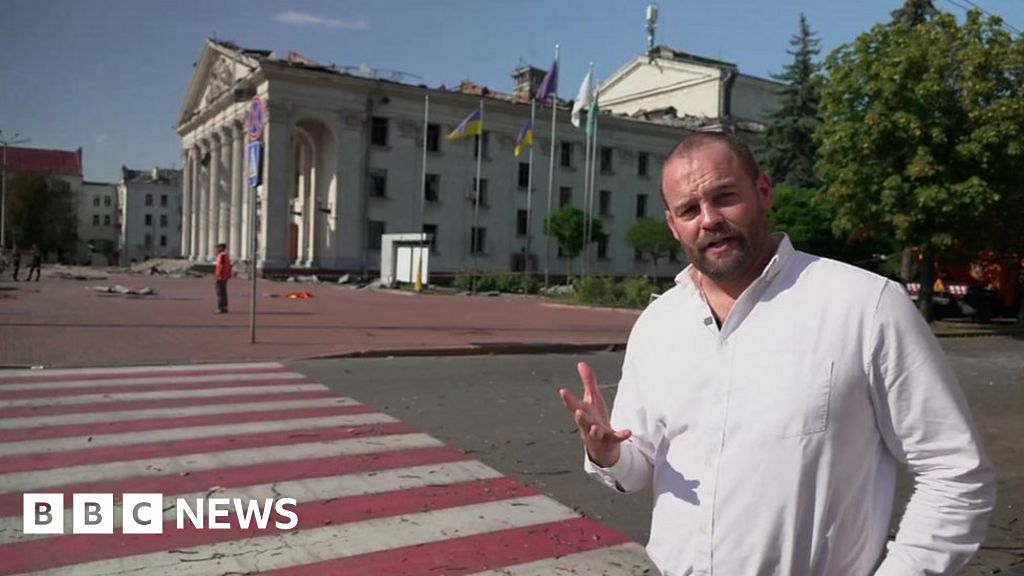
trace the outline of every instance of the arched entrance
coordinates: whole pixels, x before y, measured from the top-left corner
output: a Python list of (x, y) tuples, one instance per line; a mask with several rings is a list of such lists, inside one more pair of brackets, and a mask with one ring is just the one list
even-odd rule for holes
[(333, 256), (332, 240), (334, 228), (334, 190), (337, 166), (335, 136), (323, 122), (317, 119), (302, 119), (293, 127), (292, 148), (292, 164), (294, 171), (289, 202), (288, 259), (293, 266), (314, 268), (324, 266)]

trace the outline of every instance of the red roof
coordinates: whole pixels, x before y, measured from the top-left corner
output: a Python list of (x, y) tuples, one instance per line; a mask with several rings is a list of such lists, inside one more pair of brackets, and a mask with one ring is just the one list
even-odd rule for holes
[(36, 171), (57, 176), (82, 176), (81, 148), (75, 151), (26, 148), (9, 146), (6, 152), (8, 170), (21, 171)]

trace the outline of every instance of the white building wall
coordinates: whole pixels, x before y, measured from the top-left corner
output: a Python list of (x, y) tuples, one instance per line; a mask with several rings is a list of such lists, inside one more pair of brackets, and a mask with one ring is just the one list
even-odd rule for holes
[(780, 96), (779, 92), (781, 85), (775, 82), (741, 74), (736, 79), (733, 86), (732, 101), (732, 115), (739, 118), (750, 119), (765, 122), (769, 113), (775, 109), (780, 104)]
[[(121, 264), (144, 261), (149, 258), (169, 258), (180, 257), (181, 249), (181, 188), (179, 183), (173, 185), (144, 182), (123, 182), (118, 186), (119, 196), (122, 202)], [(147, 214), (150, 218), (149, 224), (145, 223)], [(151, 202), (147, 204), (147, 194)], [(148, 234), (149, 242), (145, 241)]]
[(118, 242), (118, 198), (117, 185), (110, 183), (83, 182), (80, 194), (77, 195), (78, 237), (79, 241), (78, 262), (83, 264), (106, 265), (111, 264), (104, 255), (96, 250), (99, 246), (97, 241), (109, 241), (116, 250)]
[[(386, 233), (421, 233), (418, 208), (422, 192), (421, 180), (424, 96), (430, 96), (430, 123), (439, 125), (440, 150), (427, 152), (427, 172), (441, 177), (439, 201), (424, 203), (422, 223), (438, 226), (435, 254), (431, 255), (431, 274), (452, 274), (473, 269), (474, 257), (470, 252), (475, 166), (472, 137), (451, 142), (444, 137), (479, 105), (479, 98), (453, 92), (371, 80), (325, 71), (309, 71), (273, 62), (252, 72), (252, 83), (268, 109), (258, 260), (263, 269), (305, 268), (376, 273), (380, 265), (380, 250), (367, 249), (369, 222), (384, 222)], [(657, 182), (663, 157), (686, 132), (680, 128), (607, 115), (600, 118), (600, 145), (613, 148), (614, 169), (598, 175), (593, 209), (598, 212), (600, 190), (612, 191), (610, 214), (600, 217), (610, 235), (607, 258), (593, 263), (590, 270), (621, 276), (650, 273), (649, 264), (635, 260), (625, 235), (636, 219), (637, 196), (647, 197), (646, 217), (663, 218)], [(518, 186), (519, 162), (527, 162), (527, 154), (513, 156), (514, 138), (529, 117), (530, 105), (486, 98), (484, 124), (489, 144), (481, 168), (481, 177), (489, 183), (486, 203), (480, 207), (478, 226), (487, 229), (483, 252), (474, 263), (482, 271), (511, 271), (514, 255), (521, 253), (526, 238), (516, 231), (518, 209), (526, 209), (527, 192)], [(203, 93), (201, 70), (193, 81), (178, 129), (186, 150), (202, 151), (202, 140), (228, 123), (242, 121), (245, 105), (223, 97), (210, 103), (195, 96)], [(552, 212), (559, 208), (560, 187), (571, 187), (573, 206), (584, 208), (584, 132), (569, 125), (569, 110), (558, 111), (555, 179), (552, 192)], [(547, 215), (550, 109), (538, 108), (535, 126), (531, 251), (538, 273), (545, 265), (543, 221)], [(300, 177), (317, 179), (318, 206), (307, 206), (302, 199), (292, 202), (297, 178), (295, 144), (306, 133), (314, 140), (316, 175)], [(297, 259), (289, 250), (289, 225), (308, 226), (308, 211), (323, 211), (314, 225), (323, 232), (312, 259), (300, 253)], [(143, 244), (137, 191), (125, 190), (125, 245)], [(375, 116), (388, 119), (388, 145), (370, 145), (370, 118)], [(382, 198), (369, 197), (369, 173), (376, 170), (387, 171), (386, 195)], [(550, 238), (550, 274), (563, 276), (568, 263), (556, 257), (557, 243)], [(559, 167), (561, 141), (573, 143), (573, 166)], [(648, 176), (636, 175), (640, 153), (648, 155)], [(192, 211), (197, 214), (201, 203), (193, 198)], [(577, 260), (572, 266), (578, 272), (582, 264)], [(195, 249), (190, 257), (202, 259)], [(200, 61), (211, 59), (209, 51)]]

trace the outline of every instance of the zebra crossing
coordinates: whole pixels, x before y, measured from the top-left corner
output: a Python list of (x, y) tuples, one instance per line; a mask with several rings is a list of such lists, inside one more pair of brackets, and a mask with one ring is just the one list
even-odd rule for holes
[[(118, 575), (123, 574), (327, 574), (381, 576), (445, 575), (536, 576), (558, 574), (622, 576), (652, 573), (642, 547), (621, 535), (394, 418), (333, 391), (277, 363), (0, 372), (0, 574)], [(190, 501), (217, 498), (257, 501), (292, 498), (298, 525), (284, 530), (272, 522), (261, 528), (229, 516), (223, 530), (176, 524), (175, 499)], [(114, 494), (113, 534), (71, 533), (73, 494)], [(64, 534), (25, 534), (23, 522), (24, 493), (64, 494)], [(126, 493), (163, 494), (162, 534), (123, 533), (121, 496)]]

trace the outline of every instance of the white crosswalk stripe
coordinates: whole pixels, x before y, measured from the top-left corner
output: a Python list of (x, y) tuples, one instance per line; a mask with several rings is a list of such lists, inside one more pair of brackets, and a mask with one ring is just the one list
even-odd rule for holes
[[(574, 573), (619, 576), (652, 570), (641, 547), (532, 489), (385, 414), (344, 397), (277, 363), (235, 363), (203, 366), (194, 365), (72, 370), (0, 370), (0, 574), (136, 575), (141, 574), (442, 574), (451, 566), (459, 566), (459, 574), (536, 576)], [(114, 494), (114, 508), (102, 511), (113, 524), (108, 534), (72, 534), (74, 494)], [(25, 534), (24, 493), (61, 493), (66, 507), (52, 511), (51, 517), (64, 520), (63, 534)], [(164, 508), (151, 519), (163, 532), (158, 535), (123, 534), (123, 523), (138, 517), (140, 508), (122, 507), (123, 494), (161, 494)], [(265, 506), (269, 520), (262, 525), (240, 526), (234, 507)], [(178, 508), (178, 499), (202, 510), (198, 528)], [(212, 502), (230, 503), (218, 517), (227, 527), (213, 529)], [(288, 516), (272, 506), (288, 498), (297, 526), (287, 527)]]

